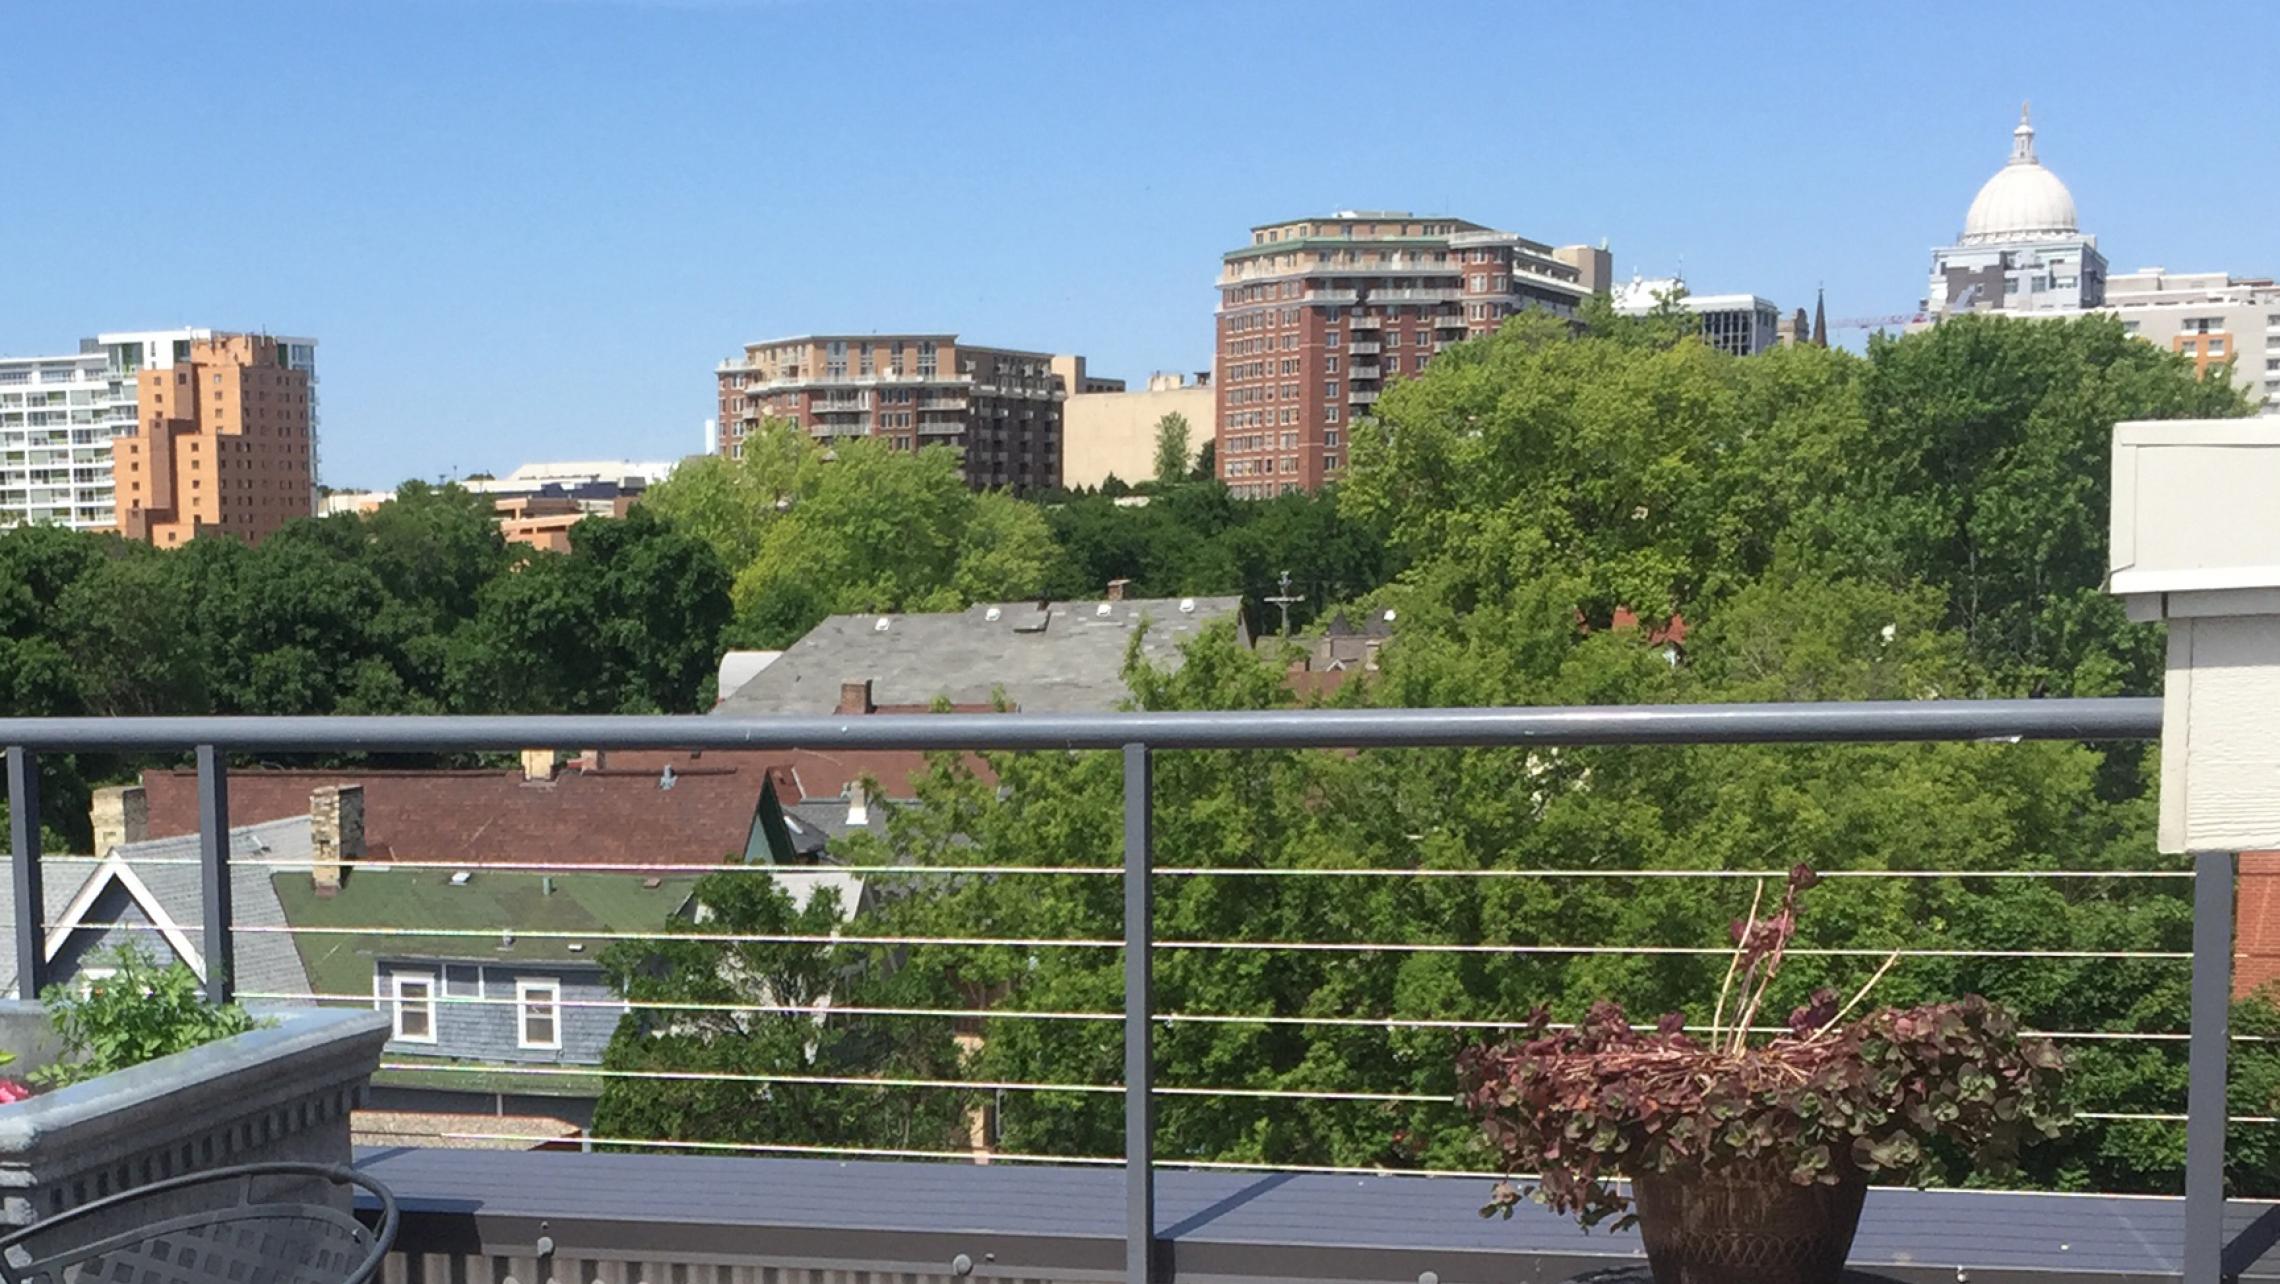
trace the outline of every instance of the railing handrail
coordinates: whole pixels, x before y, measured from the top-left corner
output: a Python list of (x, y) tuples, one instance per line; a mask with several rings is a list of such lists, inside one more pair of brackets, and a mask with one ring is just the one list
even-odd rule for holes
[[(1154, 1084), (1154, 1007), (1152, 957), (1154, 950), (1200, 948), (1511, 950), (1510, 946), (1161, 941), (1153, 920), (1153, 754), (1160, 750), (1492, 747), (2150, 739), (2161, 735), (2163, 702), (2155, 697), (1611, 706), (803, 716), (575, 716), (0, 718), (0, 749), (6, 747), (18, 985), (34, 993), (46, 970), (40, 852), (38, 755), (46, 751), (196, 752), (202, 913), (209, 963), (204, 989), (214, 1003), (233, 998), (231, 933), (321, 930), (233, 925), (230, 884), (228, 755), (241, 752), (450, 752), (538, 747), (616, 749), (1119, 750), (1124, 760), (1123, 932), (1120, 940), (1039, 941), (1124, 950), (1125, 1122), (1126, 1280), (1159, 1279), (1154, 1098), (1199, 1090)], [(2186, 1122), (2185, 1277), (2193, 1284), (2216, 1284), (2223, 1249), (2223, 1182), (2235, 863), (2230, 852), (2195, 853), (2193, 950), (2161, 957), (2192, 961), (2187, 1115), (2113, 1114), (2109, 1118)], [(957, 944), (957, 938), (914, 938), (913, 943)]]
[(1135, 743), (1158, 749), (1384, 748), (1862, 742), (2151, 739), (2160, 734), (2160, 699), (2115, 697), (2041, 700), (1956, 700), (1726, 704), (1148, 712), (744, 716), (690, 715), (310, 716), (55, 718), (0, 718), (0, 744), (40, 751), (181, 751), (200, 744), (228, 751), (458, 752), (552, 745), (612, 749), (783, 749), (823, 747), (882, 750), (1116, 749)]

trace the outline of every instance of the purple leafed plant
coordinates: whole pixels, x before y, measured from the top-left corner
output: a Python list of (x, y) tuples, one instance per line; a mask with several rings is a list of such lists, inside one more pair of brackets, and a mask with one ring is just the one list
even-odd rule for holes
[(1556, 1027), (1541, 1008), (1517, 1039), (1467, 1049), (1458, 1060), (1463, 1096), (1507, 1174), (1535, 1174), (1529, 1182), (1500, 1181), (1482, 1214), (1510, 1213), (1522, 1198), (1533, 1198), (1589, 1227), (1613, 1215), (1630, 1224), (1629, 1201), (1610, 1180), (1623, 1174), (1727, 1172), (1806, 1185), (1866, 1177), (1921, 1185), (1940, 1151), (1961, 1152), (1987, 1174), (2008, 1171), (2022, 1146), (2056, 1135), (2069, 1119), (2060, 1097), (2063, 1060), (2046, 1040), (2022, 1037), (2012, 1013), (1977, 996), (1903, 1009), (1884, 1008), (1847, 1020), (1899, 956), (1890, 957), (1847, 1003), (1825, 988), (1790, 1014), (1782, 1032), (1752, 1042), (1752, 1027), (1796, 931), (1800, 896), (1818, 880), (1802, 864), (1792, 871), (1777, 908), (1761, 918), (1762, 896), (1732, 929), (1736, 948), (1707, 1033), (1697, 1038), (1674, 1012), (1650, 1029), (1635, 1028), (1620, 1006), (1602, 1000), (1576, 1026)]

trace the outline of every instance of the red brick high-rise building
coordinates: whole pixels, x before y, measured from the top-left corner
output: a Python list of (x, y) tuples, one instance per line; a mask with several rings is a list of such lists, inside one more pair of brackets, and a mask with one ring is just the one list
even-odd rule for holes
[(1239, 497), (1260, 498), (1296, 490), (1313, 491), (1344, 476), (1351, 422), (1369, 410), (1390, 381), (1415, 375), (1447, 344), (1495, 330), (1509, 314), (1532, 308), (1571, 318), (1584, 297), (1610, 288), (1611, 264), (1605, 247), (1547, 245), (1461, 219), (1381, 211), (1344, 211), (1255, 227), (1248, 245), (1223, 255), (1217, 324), (1218, 422), (1216, 453), (1219, 475)]

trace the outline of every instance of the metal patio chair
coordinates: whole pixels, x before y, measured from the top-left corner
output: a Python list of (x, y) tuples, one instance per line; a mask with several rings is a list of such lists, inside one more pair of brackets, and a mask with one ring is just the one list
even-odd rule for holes
[[(0, 1284), (369, 1284), (398, 1232), (399, 1213), (393, 1194), (377, 1181), (342, 1165), (272, 1162), (235, 1166), (168, 1179), (93, 1201), (0, 1237)], [(378, 1204), (377, 1225), (369, 1228), (348, 1211), (358, 1191), (371, 1196)]]

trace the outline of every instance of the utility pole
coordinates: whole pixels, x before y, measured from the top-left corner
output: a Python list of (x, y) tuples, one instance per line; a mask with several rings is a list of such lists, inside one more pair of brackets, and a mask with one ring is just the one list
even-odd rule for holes
[(1278, 582), (1280, 590), (1279, 594), (1263, 599), (1266, 603), (1279, 606), (1281, 610), (1282, 622), (1282, 636), (1287, 641), (1290, 636), (1290, 609), (1293, 604), (1305, 601), (1305, 595), (1292, 595), (1291, 590), (1291, 577), (1287, 569), (1280, 574)]

